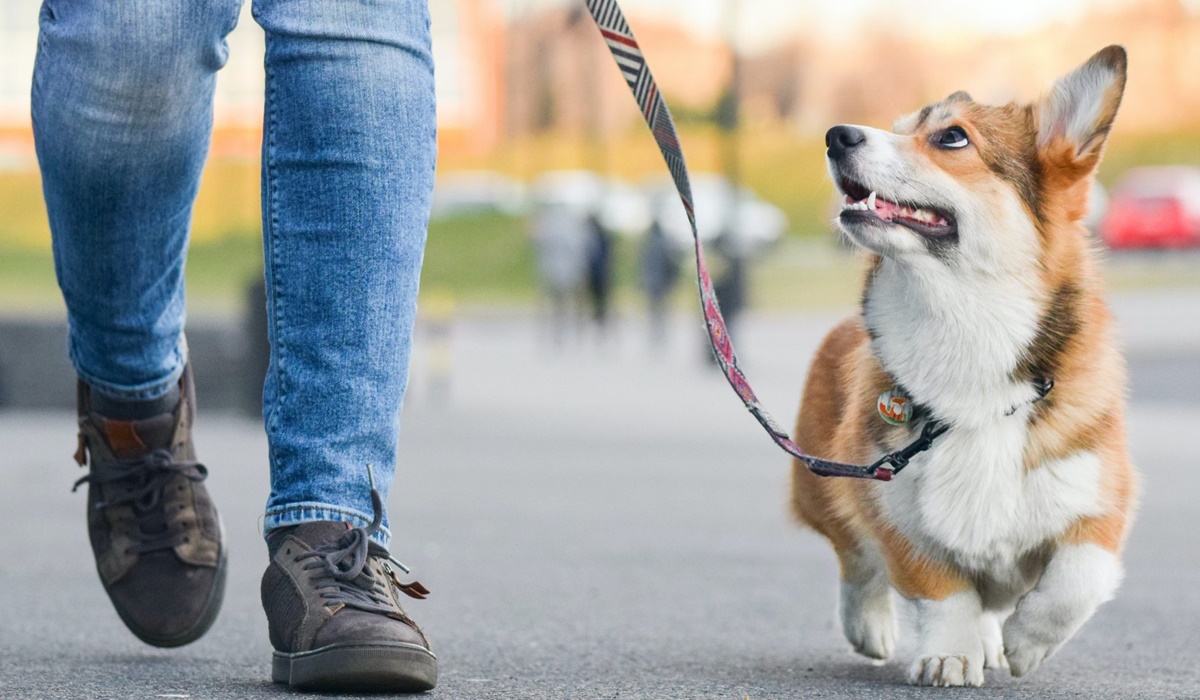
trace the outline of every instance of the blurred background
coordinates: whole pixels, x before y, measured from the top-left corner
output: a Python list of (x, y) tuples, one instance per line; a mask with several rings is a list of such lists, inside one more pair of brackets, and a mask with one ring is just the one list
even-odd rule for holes
[[(1100, 174), (1089, 225), (1100, 243), (1113, 250), (1108, 271), (1114, 290), (1200, 286), (1200, 0), (1010, 0), (1004, 3), (959, 3), (952, 0), (846, 0), (833, 5), (812, 0), (627, 0), (623, 3), (679, 126), (696, 185), (699, 225), (711, 248), (719, 295), (734, 323), (744, 309), (760, 312), (850, 307), (857, 293), (859, 260), (838, 241), (830, 223), (835, 203), (824, 168), (822, 135), (830, 125), (846, 121), (887, 127), (893, 118), (964, 87), (983, 102), (1033, 99), (1051, 80), (1109, 43), (1124, 43), (1131, 57), (1128, 91)], [(546, 0), (439, 0), (431, 3), (439, 108), (439, 166), (422, 288), (422, 319), (434, 340), (447, 337), (449, 319), (501, 312), (530, 314), (544, 324), (549, 348), (561, 348), (585, 336), (606, 337), (631, 324), (654, 346), (667, 340), (668, 319), (691, 311), (695, 296), (687, 227), (656, 148), (581, 3)], [(247, 7), (230, 41), (230, 61), (219, 77), (212, 149), (195, 210), (188, 270), (189, 314), (196, 321), (252, 317), (259, 305), (253, 286), (261, 277), (259, 182), (264, 40)], [(61, 321), (63, 314), (55, 283), (29, 120), (29, 95), (37, 32), (38, 0), (3, 0), (0, 11), (0, 314), (28, 333), (31, 319)], [(253, 348), (228, 346), (225, 353), (250, 357)]]

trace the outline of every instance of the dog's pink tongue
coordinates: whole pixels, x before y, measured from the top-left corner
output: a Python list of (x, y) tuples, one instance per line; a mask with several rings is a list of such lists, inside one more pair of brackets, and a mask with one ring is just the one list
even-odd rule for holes
[(881, 219), (885, 221), (891, 221), (899, 211), (899, 206), (893, 202), (879, 198), (876, 198), (874, 213)]

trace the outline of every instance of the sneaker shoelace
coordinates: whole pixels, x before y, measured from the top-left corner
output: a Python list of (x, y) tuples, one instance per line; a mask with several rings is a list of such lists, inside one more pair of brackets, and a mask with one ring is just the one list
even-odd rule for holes
[(164, 496), (165, 490), (179, 475), (194, 483), (206, 480), (208, 472), (204, 465), (195, 461), (174, 459), (167, 449), (156, 449), (135, 460), (120, 460), (114, 465), (99, 472), (93, 471), (77, 480), (72, 487), (72, 493), (85, 483), (95, 486), (117, 485), (121, 494), (109, 500), (97, 500), (93, 507), (98, 510), (131, 504), (135, 523), (128, 533), (134, 542), (127, 550), (127, 554), (137, 554), (173, 548), (189, 539), (186, 527), (173, 527), (168, 519), (167, 500)]
[[(388, 586), (394, 583), (398, 589), (414, 598), (424, 598), (428, 591), (417, 582), (402, 584), (391, 567), (393, 563), (407, 574), (410, 570), (369, 538), (381, 528), (383, 513), (382, 497), (372, 484), (371, 492), (373, 520), (367, 528), (357, 527), (350, 529), (336, 540), (297, 555), (295, 561), (306, 561), (303, 570), (320, 570), (320, 575), (313, 580), (322, 598), (329, 604), (339, 603), (362, 611), (395, 616), (398, 612), (389, 593)], [(391, 581), (376, 576), (372, 568), (367, 565), (370, 558), (384, 559), (382, 569), (391, 575)]]

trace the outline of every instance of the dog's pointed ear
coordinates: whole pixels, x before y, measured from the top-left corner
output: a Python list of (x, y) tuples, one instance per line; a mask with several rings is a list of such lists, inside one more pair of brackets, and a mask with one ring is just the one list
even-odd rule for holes
[(1122, 99), (1127, 77), (1127, 57), (1124, 48), (1113, 44), (1098, 52), (1082, 65), (1058, 80), (1049, 92), (1037, 104), (1038, 146), (1044, 153), (1065, 158), (1086, 169), (1096, 165)]

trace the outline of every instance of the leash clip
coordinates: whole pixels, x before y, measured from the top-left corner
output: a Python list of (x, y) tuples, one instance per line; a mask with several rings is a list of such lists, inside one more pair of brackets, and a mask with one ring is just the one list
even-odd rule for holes
[(935, 439), (947, 431), (949, 426), (943, 425), (935, 420), (931, 420), (925, 424), (919, 437), (914, 441), (901, 449), (883, 456), (869, 467), (873, 478), (883, 481), (890, 481), (893, 476), (906, 467), (914, 456), (929, 449), (932, 445)]

